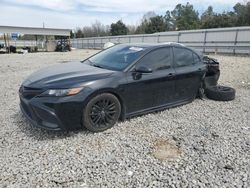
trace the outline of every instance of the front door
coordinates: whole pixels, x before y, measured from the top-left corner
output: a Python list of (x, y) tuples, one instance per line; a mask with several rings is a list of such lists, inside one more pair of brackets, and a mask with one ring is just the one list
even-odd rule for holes
[[(131, 71), (127, 73), (127, 84), (124, 89), (126, 104), (127, 109), (126, 110), (128, 114), (142, 111), (157, 107), (173, 102), (175, 94), (175, 72), (172, 61), (173, 60), (172, 51), (170, 47), (166, 47), (162, 48), (159, 48), (152, 51), (147, 54), (135, 65)], [(142, 67), (153, 70), (151, 73), (139, 73), (135, 71)]]

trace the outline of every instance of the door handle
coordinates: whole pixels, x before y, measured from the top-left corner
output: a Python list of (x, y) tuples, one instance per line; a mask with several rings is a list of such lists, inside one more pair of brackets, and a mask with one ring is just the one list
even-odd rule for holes
[(172, 77), (176, 74), (173, 73), (170, 73), (169, 72), (168, 77)]
[(198, 71), (201, 72), (203, 70), (200, 68), (198, 68)]

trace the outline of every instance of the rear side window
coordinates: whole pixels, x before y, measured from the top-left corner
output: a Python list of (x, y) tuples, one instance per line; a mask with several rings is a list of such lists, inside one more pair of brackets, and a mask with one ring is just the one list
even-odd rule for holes
[(184, 48), (177, 48), (175, 47), (173, 48), (174, 52), (175, 62), (175, 66), (178, 67), (188, 66), (194, 64), (194, 60), (193, 53), (192, 51)]
[(195, 64), (200, 63), (200, 61), (201, 61), (199, 56), (197, 54), (193, 53), (194, 63)]
[(165, 48), (160, 48), (148, 53), (148, 54), (143, 57), (137, 65), (137, 67), (143, 66), (146, 67), (151, 68), (153, 71), (167, 69), (171, 67), (171, 51), (169, 47)]

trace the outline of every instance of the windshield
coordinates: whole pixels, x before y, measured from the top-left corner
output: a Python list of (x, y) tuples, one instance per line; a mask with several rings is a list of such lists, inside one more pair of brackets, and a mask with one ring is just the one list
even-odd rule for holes
[(129, 65), (141, 56), (145, 49), (145, 48), (134, 46), (121, 45), (117, 45), (101, 52), (92, 57), (87, 60), (89, 60), (89, 64), (97, 67), (120, 71), (123, 70)]

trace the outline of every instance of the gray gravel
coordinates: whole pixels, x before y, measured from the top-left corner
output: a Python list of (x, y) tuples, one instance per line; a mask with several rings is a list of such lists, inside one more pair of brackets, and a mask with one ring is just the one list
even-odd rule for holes
[(79, 60), (97, 51), (80, 50), (67, 53), (44, 53), (20, 55), (16, 54), (6, 55), (0, 55), (0, 147), (0, 187), (199, 187), (250, 187), (250, 57), (215, 56), (221, 63), (222, 74), (220, 83), (235, 87), (237, 91), (236, 100), (229, 102), (218, 102), (210, 100), (196, 100), (190, 104), (135, 118), (121, 122), (113, 128), (101, 133), (94, 134), (85, 130), (74, 132), (51, 132), (31, 127), (21, 114), (19, 109), (18, 88), (23, 79), (40, 68), (57, 63), (64, 63), (68, 60)]

